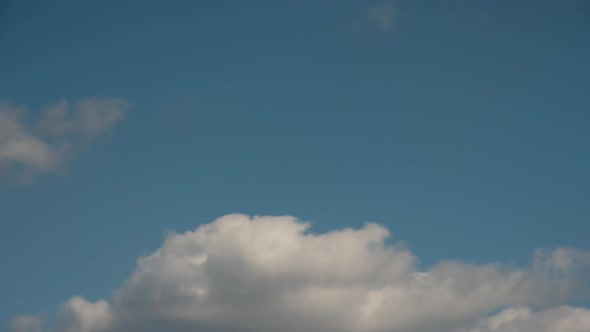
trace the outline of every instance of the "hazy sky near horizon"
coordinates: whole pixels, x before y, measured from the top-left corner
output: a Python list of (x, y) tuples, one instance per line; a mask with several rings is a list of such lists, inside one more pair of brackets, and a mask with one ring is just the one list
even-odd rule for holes
[[(201, 328), (277, 330), (277, 321), (259, 316), (270, 308), (293, 327), (330, 332), (344, 330), (331, 322), (363, 312), (346, 326), (357, 332), (427, 330), (438, 324), (449, 331), (503, 331), (512, 327), (529, 332), (570, 318), (572, 332), (590, 327), (589, 298), (579, 286), (590, 283), (590, 68), (590, 1), (579, 0), (415, 1), (178, 1), (174, 2), (2, 1), (0, 12), (0, 323), (16, 332), (33, 331), (40, 324), (60, 332), (119, 331), (126, 321), (140, 332), (148, 327), (175, 332)], [(560, 270), (554, 282), (563, 282), (564, 294), (551, 294), (546, 271)], [(257, 303), (227, 326), (218, 318), (241, 313), (240, 303)], [(385, 319), (390, 311), (400, 312), (394, 298), (410, 313)], [(430, 297), (449, 301), (428, 307)], [(158, 312), (153, 323), (140, 318)], [(507, 270), (488, 266), (497, 262), (505, 264)], [(432, 314), (450, 306), (458, 311)], [(179, 313), (178, 303), (190, 303)]]

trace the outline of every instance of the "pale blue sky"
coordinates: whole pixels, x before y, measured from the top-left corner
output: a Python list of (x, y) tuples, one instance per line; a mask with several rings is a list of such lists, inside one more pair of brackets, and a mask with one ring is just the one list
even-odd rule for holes
[(111, 132), (68, 162), (65, 173), (40, 172), (30, 184), (0, 183), (0, 259), (2, 266), (0, 289), (0, 321), (21, 313), (50, 313), (73, 293), (93, 299), (106, 297), (130, 275), (137, 258), (159, 247), (167, 230), (186, 231), (230, 212), (263, 215), (291, 215), (312, 222), (318, 232), (373, 221), (387, 226), (397, 240), (405, 240), (426, 267), (444, 258), (484, 263), (499, 261), (524, 264), (536, 247), (567, 246), (590, 250), (590, 1), (549, 1), (414, 1), (384, 2), (240, 1), (176, 3), (21, 2), (5, 1), (0, 5), (0, 100), (28, 107), (31, 118), (46, 104), (90, 98), (118, 98), (134, 104)]

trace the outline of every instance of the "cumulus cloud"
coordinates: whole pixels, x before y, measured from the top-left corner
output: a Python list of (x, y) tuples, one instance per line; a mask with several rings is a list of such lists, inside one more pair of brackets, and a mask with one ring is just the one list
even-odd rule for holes
[[(162, 246), (151, 255), (139, 259), (134, 274), (107, 300), (89, 301), (77, 296), (70, 299), (63, 307), (54, 331), (66, 332), (245, 331), (267, 332), (276, 331), (364, 332), (521, 331), (558, 331), (533, 329), (541, 322), (552, 319), (556, 327), (573, 326), (570, 330), (563, 328), (559, 332), (579, 332), (575, 328), (587, 323), (587, 310), (561, 307), (540, 313), (511, 309), (481, 322), (471, 329), (465, 329), (468, 323), (502, 309), (541, 306), (560, 306), (577, 297), (587, 299), (586, 288), (590, 256), (588, 252), (565, 248), (537, 252), (529, 268), (517, 268), (501, 264), (477, 265), (453, 261), (443, 261), (427, 269), (420, 269), (417, 258), (405, 247), (387, 240), (390, 234), (383, 226), (370, 223), (359, 229), (342, 229), (320, 234), (311, 233), (310, 224), (291, 217), (251, 217), (234, 214), (224, 216), (193, 231), (168, 235)], [(523, 330), (508, 330), (509, 326), (522, 326)], [(503, 330), (494, 330), (498, 326), (508, 326)]]
[(27, 118), (27, 107), (11, 105), (7, 102), (0, 102), (0, 175), (14, 179), (25, 180), (41, 173), (56, 172), (63, 168), (68, 158), (78, 151), (92, 144), (98, 137), (108, 134), (121, 119), (129, 106), (128, 102), (118, 99), (101, 99), (92, 98), (82, 100), (72, 105), (66, 99), (54, 104), (45, 106), (34, 119)]
[(381, 31), (386, 32), (390, 31), (393, 27), (395, 22), (396, 12), (394, 6), (390, 3), (379, 3), (372, 6), (367, 9), (367, 14), (370, 21), (376, 24)]

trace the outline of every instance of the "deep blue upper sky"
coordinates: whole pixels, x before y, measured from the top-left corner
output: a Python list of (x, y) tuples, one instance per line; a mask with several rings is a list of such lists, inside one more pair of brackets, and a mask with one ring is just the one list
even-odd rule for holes
[(405, 240), (426, 266), (444, 258), (481, 262), (507, 261), (517, 264), (527, 263), (534, 248), (561, 245), (590, 249), (590, 1), (392, 1), (396, 13), (389, 29), (368, 15), (368, 9), (384, 3), (364, 2), (229, 2), (123, 3), (73, 2), (31, 3), (3, 2), (0, 6), (0, 99), (28, 106), (32, 114), (47, 103), (91, 97), (122, 98), (135, 105), (111, 136), (72, 162), (66, 175), (47, 175), (24, 187), (0, 182), (0, 321), (24, 312), (47, 313), (70, 294), (82, 294), (91, 299), (108, 296), (132, 271), (136, 258), (157, 248), (167, 230), (185, 231), (230, 212), (264, 215), (290, 214), (313, 222), (317, 232), (374, 221), (388, 226), (396, 240)]

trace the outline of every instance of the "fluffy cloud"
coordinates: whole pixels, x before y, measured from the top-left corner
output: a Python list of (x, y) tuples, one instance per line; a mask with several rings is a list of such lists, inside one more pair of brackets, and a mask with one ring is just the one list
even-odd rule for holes
[[(110, 300), (88, 301), (80, 297), (73, 297), (63, 307), (55, 330), (60, 332), (243, 331), (269, 332), (274, 331), (297, 332), (303, 331), (348, 332), (430, 332), (453, 331), (490, 313), (501, 309), (534, 306), (557, 306), (578, 297), (586, 299), (590, 258), (589, 252), (565, 248), (538, 252), (531, 267), (520, 269), (500, 264), (476, 265), (447, 260), (423, 271), (417, 267), (417, 258), (403, 246), (388, 243), (389, 230), (375, 224), (368, 224), (360, 229), (343, 229), (321, 234), (310, 233), (310, 224), (291, 217), (254, 217), (235, 214), (226, 216), (182, 234), (170, 234), (159, 249), (149, 256), (140, 258), (135, 271), (120, 289), (115, 290)], [(523, 320), (522, 309), (511, 309), (480, 323), (468, 332), (517, 331), (555, 331), (533, 329), (541, 322), (552, 320), (560, 332), (578, 332), (577, 326), (587, 326), (587, 310), (564, 307), (536, 314), (528, 311)], [(511, 325), (524, 329), (509, 330)]]
[(39, 173), (56, 172), (63, 169), (65, 162), (76, 152), (92, 144), (98, 137), (108, 134), (116, 124), (120, 121), (129, 105), (127, 101), (116, 99), (108, 99), (102, 100), (92, 98), (78, 101), (73, 106), (65, 100), (43, 107), (35, 120), (27, 119), (27, 111), (25, 107), (12, 105), (6, 102), (0, 102), (0, 175), (19, 180), (26, 180)]
[(87, 301), (80, 297), (77, 296), (73, 297), (64, 304), (60, 312), (60, 316), (61, 320), (57, 328), (59, 331), (70, 332), (81, 332), (104, 331), (109, 328), (112, 318), (109, 305), (106, 301), (100, 300), (93, 303)]

